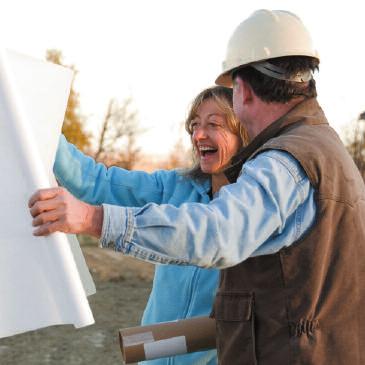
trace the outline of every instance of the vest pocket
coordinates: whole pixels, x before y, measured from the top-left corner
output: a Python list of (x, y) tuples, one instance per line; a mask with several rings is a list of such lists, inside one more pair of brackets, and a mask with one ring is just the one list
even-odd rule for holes
[(214, 305), (212, 316), (216, 319), (217, 337), (217, 346), (219, 361), (221, 365), (246, 364), (254, 365), (257, 364), (255, 350), (255, 333), (254, 310), (254, 297), (253, 293), (235, 291), (237, 292), (218, 291)]

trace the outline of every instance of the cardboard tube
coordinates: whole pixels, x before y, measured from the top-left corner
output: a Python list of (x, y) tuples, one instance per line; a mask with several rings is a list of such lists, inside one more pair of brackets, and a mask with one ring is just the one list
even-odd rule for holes
[(119, 338), (122, 355), (125, 364), (129, 364), (135, 362), (171, 356), (216, 348), (216, 333), (215, 320), (208, 317), (197, 317), (188, 319), (169, 322), (165, 322), (152, 325), (128, 328), (119, 330)]

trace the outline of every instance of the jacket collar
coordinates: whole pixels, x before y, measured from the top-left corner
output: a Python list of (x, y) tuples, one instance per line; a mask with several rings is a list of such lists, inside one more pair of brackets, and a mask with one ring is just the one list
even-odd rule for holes
[(191, 183), (198, 192), (203, 196), (209, 195), (209, 193), (211, 189), (211, 179), (207, 178), (205, 179), (190, 179), (191, 181)]

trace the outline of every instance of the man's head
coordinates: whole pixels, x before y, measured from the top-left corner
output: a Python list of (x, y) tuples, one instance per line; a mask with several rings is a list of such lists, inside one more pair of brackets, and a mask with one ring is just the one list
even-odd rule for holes
[(247, 82), (251, 87), (254, 93), (263, 101), (268, 103), (273, 102), (286, 103), (295, 98), (300, 97), (309, 98), (317, 96), (315, 81), (312, 76), (313, 71), (318, 70), (319, 60), (315, 58), (306, 56), (286, 56), (272, 59), (268, 61), (246, 66), (240, 67), (232, 71), (231, 78), (233, 85), (237, 82), (237, 78)]
[[(223, 63), (223, 71), (216, 80), (216, 85), (232, 87), (232, 72), (240, 68), (249, 66), (255, 68), (258, 72), (262, 72), (269, 76), (276, 76), (282, 79), (293, 80), (299, 81), (301, 76), (307, 79), (309, 75), (305, 72), (297, 77), (292, 68), (285, 69), (283, 66), (281, 70), (275, 69), (275, 61), (272, 62), (273, 59), (291, 56), (304, 56), (316, 59), (319, 64), (319, 58), (317, 52), (314, 48), (310, 34), (301, 21), (296, 15), (290, 12), (281, 10), (258, 10), (240, 24), (235, 30), (228, 43), (226, 57)], [(274, 64), (274, 69), (270, 70), (270, 64)]]
[[(248, 123), (250, 118), (254, 120), (262, 107), (273, 106), (269, 103), (275, 103), (276, 110), (273, 114), (273, 118), (299, 100), (317, 96), (315, 82), (312, 76), (314, 71), (318, 70), (319, 58), (317, 53), (313, 46), (310, 35), (299, 18), (292, 13), (280, 10), (258, 10), (238, 26), (229, 40), (225, 61), (223, 63), (223, 71), (216, 80), (216, 84), (230, 87), (234, 86), (234, 109), (241, 122)], [(258, 99), (257, 103), (252, 103), (252, 99)], [(257, 108), (249, 111), (250, 107)]]

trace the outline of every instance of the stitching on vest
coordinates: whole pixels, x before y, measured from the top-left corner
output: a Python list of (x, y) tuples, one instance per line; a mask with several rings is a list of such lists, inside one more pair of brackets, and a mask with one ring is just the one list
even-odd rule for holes
[[(329, 200), (336, 201), (336, 202), (345, 204), (353, 208), (354, 206), (357, 202), (351, 202), (336, 195), (328, 195), (318, 194), (318, 201)], [(362, 200), (362, 198), (358, 199), (361, 200)]]
[(319, 327), (319, 321), (316, 319), (312, 320), (304, 319), (300, 319), (299, 322), (295, 323), (290, 323), (291, 333), (292, 336), (299, 337), (303, 335), (304, 334), (309, 335), (313, 335), (315, 330)]
[[(281, 279), (282, 277), (283, 287), (286, 289), (287, 287), (287, 283), (285, 279), (285, 275), (284, 264), (283, 253), (285, 256), (284, 250), (282, 250), (277, 253), (278, 256), (279, 254), (280, 261)], [(289, 307), (290, 300), (288, 292), (284, 289), (285, 305), (285, 312), (287, 323), (290, 323)], [(293, 351), (291, 346), (289, 346), (289, 350), (290, 358), (291, 360), (293, 357), (292, 351)], [(291, 335), (291, 327), (289, 324), (288, 333), (288, 337), (292, 336)]]

